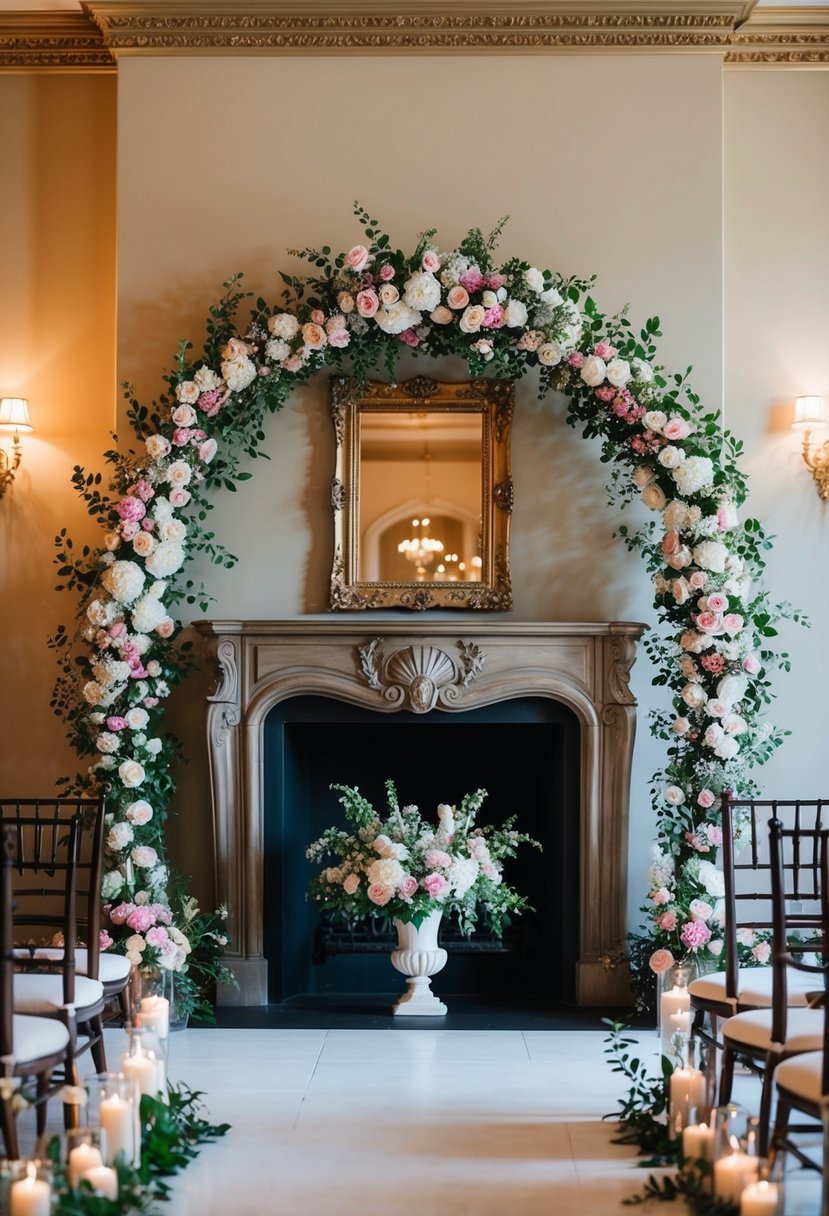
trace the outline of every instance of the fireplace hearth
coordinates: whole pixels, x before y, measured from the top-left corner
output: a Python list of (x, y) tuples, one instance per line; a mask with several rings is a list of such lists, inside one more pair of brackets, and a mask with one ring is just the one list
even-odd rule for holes
[(517, 920), (506, 949), (487, 949), (485, 943), (452, 950), (454, 975), (447, 969), (444, 990), (479, 995), (484, 985), (536, 984), (536, 995), (588, 1005), (619, 1005), (628, 997), (623, 969), (606, 970), (602, 957), (625, 937), (630, 766), (637, 714), (627, 678), (644, 625), (626, 622), (553, 624), (470, 621), (337, 620), (308, 618), (284, 622), (209, 621), (198, 624), (218, 667), (219, 681), (209, 700), (207, 729), (213, 800), (218, 898), (228, 905), (231, 943), (225, 960), (238, 977), (241, 988), (220, 993), (221, 1004), (260, 1005), (305, 994), (390, 992), (395, 988), (387, 953), (320, 939), (317, 911), (305, 903), (304, 847), (340, 810), (329, 782), (356, 785), (379, 807), (386, 777), (395, 778), (401, 800), (427, 808), (480, 787), (490, 790), (484, 808), (496, 822), (515, 812), (521, 829), (544, 840), (545, 852), (526, 859), (527, 871), (510, 875), (538, 911)]

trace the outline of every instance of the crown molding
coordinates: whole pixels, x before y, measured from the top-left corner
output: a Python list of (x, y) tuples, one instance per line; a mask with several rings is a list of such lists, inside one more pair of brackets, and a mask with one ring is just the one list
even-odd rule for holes
[(121, 56), (447, 54), (647, 52), (720, 53), (727, 67), (829, 67), (829, 7), (758, 7), (756, 0), (621, 0), (425, 0), (407, 0), (391, 9), (385, 0), (240, 0), (89, 0), (80, 12), (0, 12), (0, 70), (43, 70), (112, 71)]
[(0, 71), (103, 71), (114, 72), (116, 67), (113, 54), (106, 44), (103, 33), (84, 12), (60, 11), (21, 11), (0, 13)]

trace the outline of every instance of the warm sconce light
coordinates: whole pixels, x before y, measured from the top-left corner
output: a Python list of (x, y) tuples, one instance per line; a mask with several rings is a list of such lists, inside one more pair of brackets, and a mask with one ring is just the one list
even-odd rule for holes
[(20, 432), (31, 432), (33, 428), (30, 421), (27, 400), (22, 398), (6, 397), (0, 399), (0, 430), (14, 432), (12, 452), (10, 456), (5, 450), (0, 449), (0, 498), (14, 479), (22, 458), (19, 436)]
[(826, 427), (827, 422), (824, 399), (818, 396), (798, 396), (795, 401), (795, 415), (792, 427), (797, 430), (803, 430), (803, 458), (806, 465), (812, 473), (822, 500), (829, 500), (829, 440), (824, 441), (822, 445), (812, 450), (811, 445), (811, 433), (813, 429)]

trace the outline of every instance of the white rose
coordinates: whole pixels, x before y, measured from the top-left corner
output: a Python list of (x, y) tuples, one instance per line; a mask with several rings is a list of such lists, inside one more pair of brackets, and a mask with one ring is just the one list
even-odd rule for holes
[(634, 382), (644, 384), (653, 382), (654, 378), (654, 372), (652, 366), (646, 361), (635, 357), (631, 362), (631, 371)]
[(617, 387), (623, 387), (631, 378), (631, 371), (629, 363), (625, 360), (620, 358), (616, 358), (607, 363), (607, 378), (610, 383)]
[(739, 754), (740, 748), (737, 739), (731, 736), (723, 735), (714, 748), (715, 753), (719, 758), (727, 761), (733, 759)]
[(730, 674), (723, 677), (717, 685), (717, 697), (729, 707), (738, 702), (745, 696), (748, 686), (748, 680), (744, 675)]
[(136, 563), (129, 561), (117, 560), (104, 571), (101, 577), (102, 586), (118, 601), (123, 604), (130, 604), (142, 593), (146, 581), (144, 571)]
[(718, 541), (703, 541), (693, 549), (693, 559), (702, 569), (717, 573), (723, 573), (725, 569), (725, 564), (729, 551)]
[(145, 776), (145, 771), (142, 765), (132, 759), (127, 759), (121, 763), (118, 769), (118, 775), (123, 784), (128, 788), (134, 788), (142, 784)]
[(150, 821), (153, 817), (154, 812), (152, 807), (147, 801), (142, 799), (132, 803), (126, 808), (125, 815), (129, 823), (142, 826)]
[(712, 484), (714, 473), (712, 461), (708, 457), (690, 456), (673, 471), (674, 479), (680, 493), (684, 495), (691, 495)]
[(641, 492), (641, 497), (645, 506), (652, 510), (662, 510), (666, 503), (666, 498), (664, 493), (654, 480), (644, 487)]
[(643, 424), (646, 429), (653, 432), (660, 433), (667, 421), (667, 415), (661, 411), (648, 411), (643, 418)]
[(685, 791), (680, 787), (676, 785), (669, 785), (664, 791), (663, 796), (666, 802), (672, 806), (678, 806), (683, 804), (686, 800)]
[[(292, 340), (299, 331), (299, 323), (296, 317), (289, 313), (279, 313), (271, 316), (268, 320), (267, 327), (272, 336), (288, 341)], [(345, 311), (341, 302), (340, 307)]]
[(744, 733), (747, 729), (747, 721), (740, 715), (733, 712), (728, 712), (722, 718), (722, 725), (727, 735), (739, 735)]
[(159, 528), (159, 532), (162, 539), (166, 541), (172, 541), (178, 543), (182, 543), (185, 539), (187, 535), (187, 528), (183, 521), (171, 517), (163, 522)]
[(142, 730), (148, 723), (149, 719), (149, 715), (143, 707), (139, 706), (134, 706), (126, 713), (125, 718), (130, 728), (134, 730)]
[(524, 281), (529, 290), (539, 294), (544, 290), (544, 278), (542, 273), (538, 268), (531, 267), (524, 272)]
[(381, 303), (385, 305), (389, 305), (397, 302), (400, 297), (400, 293), (394, 285), (389, 283), (385, 283), (379, 289), (378, 295)]
[(668, 445), (659, 452), (657, 459), (662, 466), (668, 469), (674, 469), (687, 458), (684, 451), (672, 445)]
[(597, 387), (603, 383), (606, 377), (607, 366), (604, 360), (594, 355), (590, 355), (585, 361), (580, 370), (581, 379), (589, 386), (593, 387)]
[(684, 703), (692, 709), (700, 709), (706, 700), (706, 695), (700, 684), (692, 681), (685, 685), (681, 691), (680, 696)]
[(715, 940), (710, 940), (707, 944), (707, 948), (710, 954), (711, 954), (715, 957), (719, 957), (722, 952), (724, 944), (723, 939), (717, 939)]
[(166, 577), (176, 572), (183, 565), (185, 558), (184, 549), (179, 545), (171, 541), (163, 541), (147, 559), (146, 564), (148, 570), (153, 574), (160, 577)]
[(466, 333), (474, 333), (479, 331), (483, 322), (485, 310), (481, 305), (471, 305), (466, 308), (461, 316), (459, 323), (460, 329)]
[(222, 375), (230, 391), (237, 392), (246, 388), (257, 376), (256, 366), (246, 355), (239, 359), (223, 361), (221, 367)]
[[(192, 380), (187, 380), (179, 383), (176, 387), (175, 392), (176, 399), (181, 403), (185, 405), (193, 405), (198, 399), (200, 392), (198, 385)], [(179, 422), (175, 416), (176, 411), (173, 412), (173, 420), (179, 425), (189, 425), (189, 422)]]
[(705, 745), (712, 749), (716, 748), (724, 737), (724, 732), (721, 725), (716, 721), (708, 726), (704, 734), (704, 741)]
[(144, 531), (140, 531), (133, 539), (132, 544), (134, 552), (138, 555), (145, 558), (155, 549), (156, 542), (151, 533)]
[(347, 315), (354, 311), (355, 303), (354, 297), (349, 292), (343, 291), (338, 294), (337, 300), (339, 309), (342, 313)]
[(123, 822), (119, 822), (112, 827), (107, 836), (107, 846), (111, 852), (116, 852), (123, 849), (133, 841), (133, 830), (129, 823)]
[(154, 756), (159, 754), (163, 745), (161, 739), (157, 738), (154, 738), (147, 741), (145, 745), (145, 749), (149, 754)]
[(522, 328), (526, 325), (528, 317), (528, 313), (526, 305), (522, 301), (515, 299), (510, 299), (504, 310), (504, 325), (511, 328)]
[(545, 366), (556, 366), (561, 362), (563, 353), (558, 343), (549, 341), (542, 344), (537, 351), (537, 356), (540, 363)]
[[(192, 468), (185, 460), (178, 460), (170, 463), (166, 469), (165, 479), (171, 486), (186, 486), (192, 480)], [(152, 513), (159, 519), (165, 508), (172, 510), (167, 499), (154, 501)]]

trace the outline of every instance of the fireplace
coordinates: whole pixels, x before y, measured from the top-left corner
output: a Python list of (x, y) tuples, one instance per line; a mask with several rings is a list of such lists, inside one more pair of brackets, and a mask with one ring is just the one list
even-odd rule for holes
[[(625, 974), (604, 967), (603, 955), (625, 938), (629, 782), (636, 706), (627, 681), (643, 626), (635, 623), (519, 624), (474, 620), (460, 627), (445, 621), (325, 620), (277, 622), (212, 621), (199, 623), (219, 670), (218, 687), (209, 699), (208, 732), (214, 814), (217, 894), (228, 905), (231, 945), (226, 959), (241, 985), (220, 994), (223, 1002), (256, 1005), (308, 991), (390, 991), (395, 985), (377, 969), (388, 957), (345, 959), (315, 938), (315, 911), (305, 906), (304, 844), (335, 819), (340, 808), (327, 783), (356, 784), (380, 806), (386, 776), (397, 780), (401, 799), (427, 808), (481, 786), (491, 791), (484, 808), (497, 822), (515, 811), (521, 829), (544, 838), (545, 853), (534, 857), (518, 884), (538, 910), (525, 918), (505, 956), (483, 960), (460, 948), (454, 961), (453, 991), (475, 991), (483, 972), (505, 978), (520, 957), (532, 958), (540, 995), (592, 1005), (623, 1003), (627, 995)], [(420, 748), (432, 758), (427, 766), (410, 764)]]

